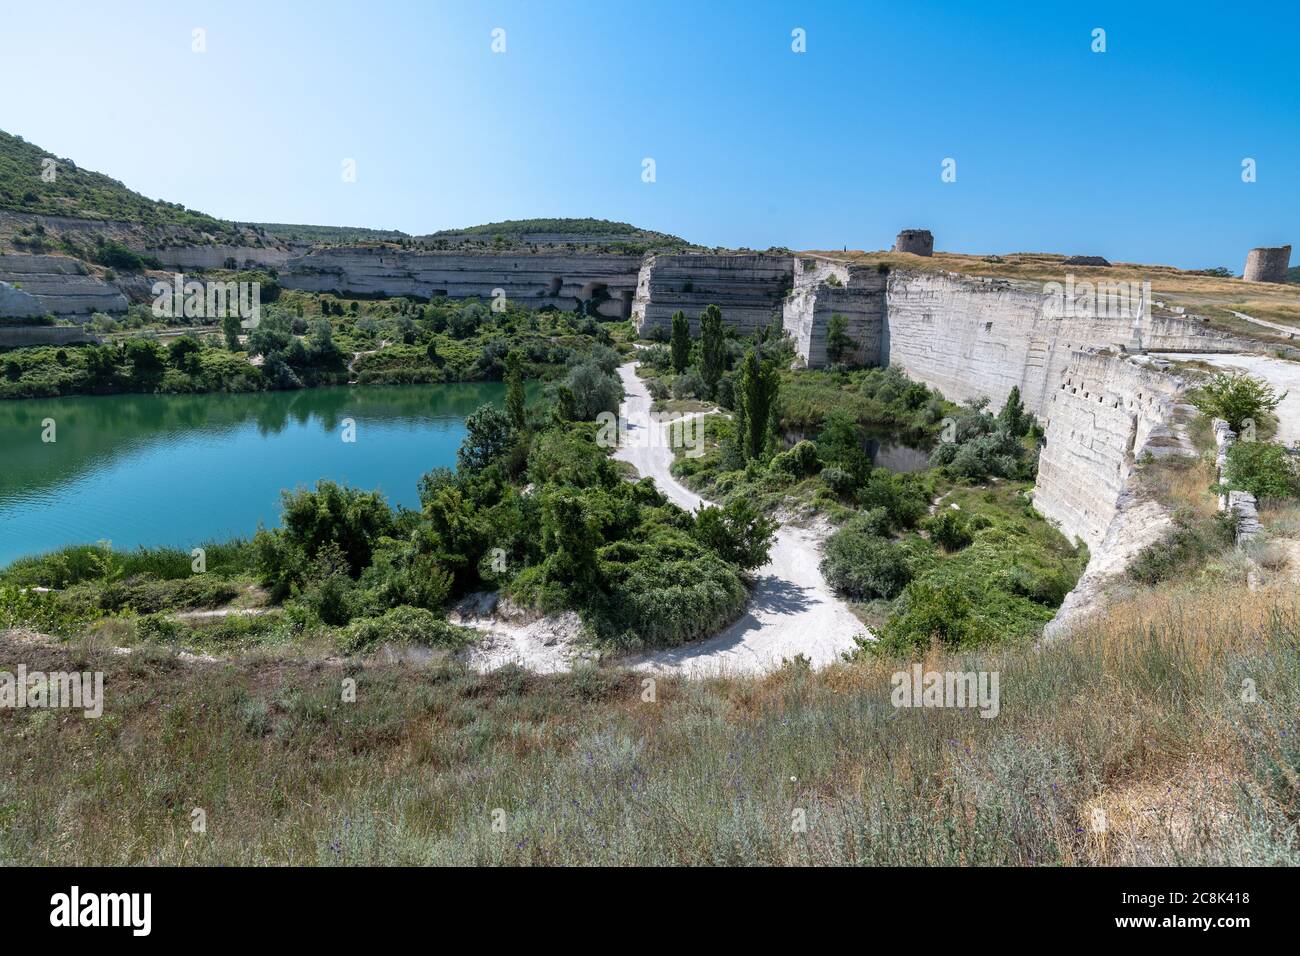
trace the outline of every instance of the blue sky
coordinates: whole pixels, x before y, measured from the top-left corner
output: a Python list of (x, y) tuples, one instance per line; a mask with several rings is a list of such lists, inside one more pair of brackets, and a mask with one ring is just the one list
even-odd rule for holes
[[(5, 5), (0, 127), (154, 196), (232, 219), (373, 226), (423, 232), (508, 218), (590, 216), (627, 221), (713, 246), (878, 249), (903, 227), (931, 228), (939, 249), (984, 253), (1041, 250), (1240, 271), (1248, 247), (1300, 241), (1300, 3), (1107, 3), (797, 2), (750, 0), (531, 0), (526, 2), (168, 2)], [(956, 159), (957, 181), (940, 182), (943, 159)], [(1256, 159), (1257, 182), (1242, 183), (1241, 162)], [(1106, 29), (1106, 53), (1092, 53), (1092, 30)], [(206, 29), (207, 52), (191, 52), (195, 27)], [(794, 28), (806, 30), (807, 53), (791, 51)], [(344, 158), (356, 159), (357, 182), (341, 181)], [(505, 29), (506, 52), (493, 54), (491, 30)], [(645, 157), (656, 160), (656, 182), (641, 181)]]

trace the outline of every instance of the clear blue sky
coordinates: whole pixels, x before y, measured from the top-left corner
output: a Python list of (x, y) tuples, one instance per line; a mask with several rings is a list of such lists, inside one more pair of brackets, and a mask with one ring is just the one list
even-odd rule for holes
[[(420, 232), (510, 218), (588, 216), (628, 221), (714, 246), (882, 249), (903, 226), (932, 228), (940, 249), (968, 252), (1054, 251), (1193, 267), (1225, 265), (1239, 272), (1248, 247), (1300, 241), (1300, 3), (1003, 3), (720, 0), (530, 0), (526, 2), (239, 2), (168, 2), (7, 3), (4, 11), (0, 127), (154, 196), (233, 219), (374, 226)], [(791, 52), (791, 29), (807, 31), (807, 53)], [(207, 30), (207, 53), (190, 51), (194, 27)], [(1242, 183), (1241, 161), (1257, 160), (1258, 182)], [(357, 182), (341, 182), (342, 159), (357, 160)], [(957, 160), (957, 182), (940, 182), (940, 163)], [(506, 29), (506, 53), (491, 52), (491, 30)], [(1107, 52), (1090, 51), (1095, 27), (1106, 29)], [(656, 183), (640, 179), (644, 157), (656, 160)]]

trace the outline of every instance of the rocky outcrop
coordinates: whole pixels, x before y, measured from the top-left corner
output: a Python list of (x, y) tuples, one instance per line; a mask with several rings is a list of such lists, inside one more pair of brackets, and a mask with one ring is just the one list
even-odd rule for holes
[(43, 346), (56, 346), (78, 344), (92, 344), (100, 341), (99, 337), (87, 331), (86, 326), (58, 326), (40, 325), (6, 326), (0, 325), (0, 348), (9, 348)]
[(698, 334), (698, 317), (708, 305), (718, 305), (726, 323), (745, 335), (766, 326), (782, 313), (782, 304), (793, 283), (793, 258), (788, 255), (752, 254), (725, 255), (711, 254), (655, 254), (647, 257), (639, 270), (631, 313), (639, 334), (648, 336), (659, 330), (670, 330), (672, 313), (682, 310), (691, 323), (692, 334)]
[[(85, 266), (77, 260), (66, 256), (12, 254), (0, 256), (0, 281), (14, 287), (38, 303), (42, 314), (75, 316), (101, 312), (111, 313), (126, 311), (128, 300), (118, 289), (89, 273)], [(31, 308), (27, 298), (10, 295), (10, 299), (18, 309)], [(19, 311), (16, 315), (31, 314)], [(0, 317), (9, 314), (0, 311)]]
[(565, 311), (588, 305), (607, 318), (629, 318), (641, 260), (636, 256), (594, 253), (520, 252), (410, 251), (378, 246), (323, 248), (290, 259), (281, 267), (279, 281), (285, 288), (345, 294), (493, 300), (500, 288), (508, 300), (534, 310), (550, 305)]

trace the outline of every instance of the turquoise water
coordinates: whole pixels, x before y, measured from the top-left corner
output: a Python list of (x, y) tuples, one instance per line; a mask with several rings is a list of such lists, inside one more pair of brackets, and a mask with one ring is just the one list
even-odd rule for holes
[[(505, 387), (499, 383), (458, 384), (322, 389), (238, 395), (127, 395), (0, 402), (0, 568), (14, 559), (71, 544), (107, 540), (116, 548), (167, 545), (188, 549), (206, 541), (251, 535), (260, 523), (270, 527), (279, 523), (280, 490), (313, 485), (320, 477), (382, 492), (392, 505), (418, 506), (417, 480), (434, 466), (453, 466), (467, 415), (484, 402), (503, 404)], [(54, 420), (56, 441), (42, 442), (43, 420)], [(343, 442), (345, 419), (355, 420), (355, 443)]]

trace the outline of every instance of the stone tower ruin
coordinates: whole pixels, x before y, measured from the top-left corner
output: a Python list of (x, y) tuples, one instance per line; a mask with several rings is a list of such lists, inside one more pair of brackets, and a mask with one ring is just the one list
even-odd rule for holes
[(898, 234), (893, 248), (894, 252), (910, 253), (915, 255), (928, 257), (933, 255), (933, 236), (929, 230), (905, 229)]
[(1262, 247), (1251, 249), (1248, 255), (1243, 276), (1244, 281), (1282, 283), (1287, 282), (1287, 274), (1291, 249), (1290, 245), (1276, 247)]

